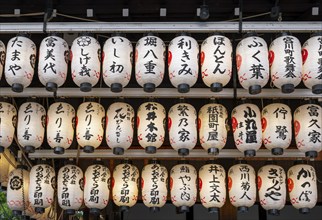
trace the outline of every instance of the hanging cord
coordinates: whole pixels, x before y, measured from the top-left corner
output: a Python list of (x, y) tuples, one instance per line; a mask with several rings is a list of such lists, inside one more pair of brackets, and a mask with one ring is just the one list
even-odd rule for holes
[(23, 212), (22, 212), (24, 216), (24, 219), (26, 219), (26, 208), (27, 210), (26, 205), (26, 203), (24, 193), (24, 177), (23, 170), (21, 167), (20, 171), (21, 169), (22, 184), (22, 189), (21, 187), (22, 191), (21, 189), (22, 193), (23, 207)]

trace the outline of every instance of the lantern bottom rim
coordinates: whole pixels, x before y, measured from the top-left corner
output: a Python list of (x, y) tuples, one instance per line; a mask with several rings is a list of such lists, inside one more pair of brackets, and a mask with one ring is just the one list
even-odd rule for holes
[(249, 94), (254, 95), (261, 93), (262, 89), (260, 85), (253, 85), (249, 87)]
[(269, 215), (275, 216), (279, 216), (280, 214), (280, 210), (276, 209), (269, 209), (268, 212)]
[(254, 150), (248, 150), (244, 151), (244, 156), (247, 157), (252, 157), (256, 156), (256, 151)]
[(60, 155), (65, 153), (65, 149), (62, 147), (55, 147), (54, 150), (54, 154), (59, 154)]
[(154, 212), (152, 213), (159, 212), (160, 211), (160, 207), (149, 207), (150, 212)]
[(13, 92), (17, 92), (18, 93), (23, 92), (24, 87), (23, 86), (22, 84), (18, 83), (13, 83), (12, 86), (12, 90)]
[(110, 87), (112, 92), (117, 93), (122, 91), (123, 89), (123, 87), (121, 83), (112, 83)]
[(208, 209), (208, 213), (218, 213), (219, 212), (219, 208), (215, 207), (211, 207), (209, 208)]
[(219, 149), (214, 147), (213, 148), (209, 148), (207, 151), (209, 155), (218, 155), (219, 153)]
[(34, 146), (26, 145), (28, 146), (24, 146), (26, 147), (24, 148), (26, 153), (34, 153), (35, 151), (35, 147)]
[(181, 156), (185, 156), (189, 155), (189, 149), (185, 148), (182, 148), (178, 150), (178, 154)]
[(97, 208), (90, 208), (90, 214), (92, 214), (96, 216), (99, 215), (101, 210)]
[(58, 85), (57, 84), (52, 82), (48, 82), (47, 84), (46, 82), (46, 90), (50, 92), (56, 92), (58, 87)]
[(300, 208), (299, 211), (300, 214), (306, 214), (310, 213), (310, 208)]
[(35, 212), (39, 214), (43, 214), (45, 212), (45, 208), (41, 207), (35, 207)]
[(91, 146), (87, 145), (86, 147), (85, 145), (83, 151), (86, 153), (93, 153), (95, 149), (93, 146)]
[(284, 149), (282, 148), (273, 148), (271, 151), (272, 154), (275, 155), (283, 155), (284, 151)]
[(189, 206), (179, 206), (178, 208), (178, 212), (181, 213), (185, 213), (190, 211), (190, 210)]
[(211, 91), (214, 92), (218, 92), (222, 91), (223, 87), (222, 83), (212, 83), (210, 87)]
[(283, 86), (282, 84), (281, 90), (282, 88), (282, 93), (290, 93), (294, 92), (295, 88), (293, 84), (284, 84)]
[(12, 210), (13, 215), (16, 216), (22, 216), (22, 211), (18, 210)]
[(67, 215), (74, 215), (75, 214), (75, 210), (73, 209), (66, 209), (65, 212)]
[(311, 158), (316, 158), (318, 156), (318, 152), (316, 151), (307, 151), (306, 153), (305, 151), (305, 156)]
[(181, 93), (188, 93), (190, 90), (190, 86), (188, 84), (184, 83), (180, 84), (179, 84), (177, 88), (178, 88), (178, 92)]
[(129, 206), (120, 206), (119, 209), (120, 212), (128, 212), (130, 208)]
[(241, 213), (247, 213), (249, 209), (249, 208), (245, 206), (241, 206), (237, 208), (238, 212)]
[(92, 86), (91, 83), (83, 82), (85, 83), (81, 83), (80, 86), (80, 90), (83, 92), (90, 92), (92, 90)]
[(145, 83), (143, 87), (144, 92), (150, 92), (148, 93), (153, 92), (155, 91), (155, 84), (153, 83)]
[(158, 149), (154, 146), (149, 146), (145, 148), (145, 152), (149, 154), (155, 154), (157, 150)]
[(116, 155), (123, 155), (124, 153), (124, 149), (120, 147), (117, 147), (113, 148), (113, 154)]
[(0, 146), (0, 153), (3, 153), (5, 149), (3, 146)]
[(316, 84), (318, 85), (314, 85), (312, 88), (312, 93), (317, 94), (322, 94), (322, 84)]

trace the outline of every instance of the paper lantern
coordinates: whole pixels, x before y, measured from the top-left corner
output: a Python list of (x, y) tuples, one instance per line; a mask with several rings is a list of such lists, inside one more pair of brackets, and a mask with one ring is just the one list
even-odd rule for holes
[(313, 94), (321, 94), (322, 92), (322, 34), (320, 33), (314, 35), (303, 44), (302, 51), (303, 70), (302, 75), (302, 79), (304, 83), (304, 84), (307, 88), (312, 89)]
[(196, 40), (189, 36), (182, 35), (175, 38), (170, 42), (168, 50), (168, 69), (170, 81), (174, 87), (178, 88), (178, 92), (183, 93), (187, 93), (193, 85), (197, 82), (198, 76), (199, 65), (198, 64), (199, 50), (199, 46)]
[(151, 211), (156, 212), (154, 211), (159, 211), (160, 208), (164, 206), (167, 200), (167, 193), (168, 193), (167, 189), (168, 173), (167, 169), (163, 166), (154, 161), (152, 164), (149, 164), (143, 167), (142, 172), (141, 182), (142, 198), (144, 205), (148, 207)]
[(192, 105), (185, 103), (180, 103), (171, 107), (169, 111), (168, 118), (168, 126), (170, 143), (173, 148), (178, 151), (178, 155), (185, 156), (189, 154), (189, 151), (193, 149), (197, 142), (197, 114), (195, 109)]
[(144, 148), (146, 153), (156, 153), (157, 148), (161, 147), (164, 141), (165, 134), (166, 114), (165, 108), (161, 104), (154, 102), (148, 102), (141, 104), (138, 110), (137, 115), (137, 129), (138, 141), (140, 145)]
[(77, 141), (80, 146), (84, 148), (84, 152), (89, 153), (93, 153), (95, 148), (99, 147), (103, 139), (104, 131), (105, 117), (105, 111), (104, 107), (100, 104), (95, 102), (84, 102), (78, 107), (77, 114), (76, 134)]
[(259, 197), (260, 205), (266, 210), (267, 210), (270, 215), (279, 215), (279, 211), (285, 206), (286, 198), (286, 174), (284, 170), (281, 166), (274, 165), (266, 165), (260, 168), (258, 172), (257, 182)]
[(200, 200), (202, 205), (207, 208), (209, 213), (218, 212), (218, 209), (222, 207), (225, 203), (226, 199), (226, 173), (224, 168), (220, 165), (212, 163), (210, 163), (203, 166), (199, 169), (199, 184)]
[(0, 155), (0, 188), (3, 189), (1, 188), (5, 189), (7, 187), (8, 175), (9, 167), (9, 163), (6, 157), (10, 158), (9, 157), (10, 153), (9, 149), (5, 149)]
[(143, 87), (145, 92), (154, 92), (156, 87), (160, 85), (162, 81), (164, 76), (165, 66), (165, 54), (166, 48), (164, 43), (158, 36), (149, 35), (142, 38), (137, 42), (135, 52), (135, 68), (136, 80), (139, 85)]
[(170, 175), (170, 188), (171, 200), (173, 204), (178, 208), (181, 213), (185, 212), (189, 212), (189, 208), (195, 204), (197, 196), (197, 172), (195, 168), (191, 165), (187, 164), (179, 164), (174, 166), (171, 170)]
[(124, 150), (128, 149), (131, 145), (133, 140), (134, 118), (134, 109), (129, 104), (120, 102), (116, 102), (109, 106), (106, 115), (106, 141), (108, 146), (113, 149), (113, 154), (120, 155), (124, 154)]
[(199, 140), (202, 147), (207, 150), (209, 154), (217, 155), (221, 149), (225, 146), (227, 138), (227, 131), (226, 127), (228, 118), (228, 114), (226, 109), (223, 105), (217, 104), (205, 104), (199, 111), (198, 118)]
[(38, 149), (42, 145), (44, 137), (45, 130), (46, 112), (45, 108), (40, 104), (36, 102), (26, 102), (21, 105), (19, 109), (18, 115), (17, 136), (18, 141), (21, 146), (24, 147), (27, 153), (33, 153), (37, 147)]
[(243, 212), (247, 212), (249, 207), (253, 206), (256, 200), (256, 176), (255, 171), (253, 167), (247, 164), (236, 164), (229, 169), (228, 174), (228, 189), (230, 201), (233, 206), (237, 207), (238, 211)]
[(0, 42), (0, 79), (1, 81), (4, 66), (5, 64), (6, 50), (5, 45), (1, 40)]
[(113, 173), (112, 188), (113, 200), (115, 204), (115, 205), (119, 206), (121, 211), (127, 211), (128, 209), (136, 204), (138, 197), (138, 190), (139, 172), (136, 166), (133, 165), (128, 163), (118, 164), (114, 169)]
[(62, 86), (65, 82), (67, 77), (67, 73), (69, 58), (69, 50), (68, 45), (66, 41), (60, 37), (56, 36), (48, 36), (42, 40), (39, 50), (38, 72), (38, 76), (41, 83), (45, 86), (47, 91), (56, 92), (58, 87)]
[(276, 103), (265, 106), (262, 112), (262, 137), (265, 147), (271, 151), (273, 155), (282, 155), (284, 150), (290, 146), (292, 138), (292, 116), (291, 109), (287, 105), (279, 103)]
[(65, 149), (69, 148), (73, 142), (74, 134), (75, 108), (74, 110), (73, 106), (65, 102), (56, 102), (49, 106), (47, 114), (47, 141), (50, 147), (54, 149), (54, 154), (64, 154)]
[(300, 164), (293, 166), (289, 169), (287, 174), (288, 180), (288, 188), (290, 200), (292, 205), (297, 209), (298, 209), (301, 214), (309, 213), (312, 208), (316, 205), (317, 201), (317, 183), (315, 170), (312, 166), (305, 164)]
[(236, 58), (238, 74), (238, 78), (240, 83), (244, 89), (248, 89), (250, 94), (256, 94), (260, 93), (262, 88), (266, 85), (269, 79), (269, 69), (268, 52), (268, 48), (266, 43), (264, 39), (253, 34), (252, 35), (248, 35), (242, 40), (238, 43), (236, 51)]
[(103, 62), (102, 69), (103, 67), (103, 79), (106, 84), (110, 87), (112, 92), (121, 92), (123, 88), (128, 84), (131, 78), (132, 66), (133, 52), (133, 48), (131, 42), (126, 38), (119, 36), (114, 36), (108, 39), (107, 39), (104, 45), (103, 50), (102, 62)]
[(5, 151), (4, 150), (4, 149), (9, 147), (12, 143), (14, 137), (15, 129), (17, 118), (17, 113), (16, 109), (13, 105), (6, 102), (0, 102), (0, 153)]
[(231, 42), (227, 37), (220, 35), (213, 35), (204, 40), (201, 46), (200, 60), (202, 77), (203, 82), (214, 92), (220, 92), (224, 86), (228, 84), (232, 76), (232, 46)]
[(283, 34), (274, 40), (271, 44), (269, 50), (269, 54), (270, 72), (273, 84), (278, 88), (282, 90), (283, 93), (289, 93), (293, 92), (295, 87), (301, 82), (302, 61), (301, 54), (301, 44), (299, 40), (295, 37), (287, 34)]
[(78, 167), (74, 165), (66, 165), (59, 170), (57, 178), (57, 191), (58, 203), (61, 208), (69, 215), (71, 215), (75, 214), (75, 210), (77, 210), (82, 206), (83, 202), (83, 181), (84, 183), (83, 175), (83, 171)]
[(40, 165), (33, 166), (30, 172), (29, 198), (31, 205), (35, 210), (36, 213), (40, 213), (40, 214), (44, 213), (46, 208), (51, 206), (51, 205), (54, 201), (54, 196), (56, 180), (55, 177), (55, 171), (51, 166), (44, 164), (38, 164)]
[(90, 213), (97, 215), (101, 214), (100, 213), (100, 210), (104, 209), (107, 205), (109, 201), (110, 187), (110, 177), (111, 177), (109, 169), (105, 166), (97, 164), (96, 164), (89, 166), (86, 170), (85, 174), (84, 189), (84, 201), (86, 206), (90, 209)]
[(233, 109), (232, 114), (232, 125), (235, 145), (239, 151), (244, 152), (245, 157), (251, 157), (256, 155), (256, 151), (261, 147), (262, 143), (262, 133), (261, 118), (261, 114), (259, 109), (256, 105), (252, 104), (241, 104)]
[(75, 84), (80, 87), (81, 92), (87, 92), (91, 91), (92, 87), (98, 83), (100, 77), (101, 57), (101, 48), (99, 42), (94, 38), (90, 36), (80, 36), (74, 40), (72, 44), (70, 54), (71, 52), (71, 66), (72, 78)]
[(307, 104), (299, 107), (295, 110), (294, 115), (294, 121), (295, 139), (297, 147), (301, 152), (304, 152), (307, 157), (315, 158), (322, 149), (322, 109), (319, 105), (311, 104)]

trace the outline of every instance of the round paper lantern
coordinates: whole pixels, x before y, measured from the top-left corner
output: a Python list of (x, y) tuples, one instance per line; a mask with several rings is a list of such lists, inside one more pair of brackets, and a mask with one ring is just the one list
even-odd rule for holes
[(12, 143), (14, 137), (15, 129), (17, 118), (17, 113), (16, 109), (12, 104), (5, 102), (0, 102), (0, 153), (5, 151), (4, 150), (4, 149), (9, 147)]
[(301, 152), (304, 152), (307, 157), (315, 158), (322, 149), (322, 109), (319, 105), (311, 104), (307, 104), (299, 107), (295, 110), (294, 115), (294, 121), (295, 139), (297, 147)]
[(201, 46), (200, 60), (202, 77), (203, 82), (214, 92), (220, 92), (224, 86), (228, 84), (232, 76), (232, 46), (231, 42), (227, 37), (220, 35), (213, 35), (204, 40)]
[(128, 149), (131, 145), (133, 140), (134, 118), (134, 109), (129, 104), (120, 102), (116, 102), (109, 106), (106, 115), (106, 141), (108, 146), (113, 149), (113, 154), (120, 155), (124, 154), (124, 150)]
[(302, 50), (302, 54), (303, 68), (302, 77), (304, 84), (307, 88), (312, 89), (313, 94), (321, 94), (322, 92), (322, 33), (318, 33), (314, 35), (303, 44)]
[(75, 84), (80, 87), (81, 92), (87, 92), (91, 91), (92, 87), (98, 83), (100, 77), (101, 57), (101, 48), (99, 42), (94, 38), (90, 36), (80, 36), (74, 40), (72, 44), (70, 54), (71, 52), (71, 66), (72, 78)]
[(203, 166), (199, 169), (199, 185), (200, 199), (203, 206), (208, 209), (208, 212), (211, 213), (218, 212), (218, 209), (222, 207), (226, 200), (226, 173), (224, 168), (220, 165), (212, 163), (210, 163)]
[(6, 50), (5, 45), (1, 40), (0, 43), (0, 81), (2, 76), (4, 66), (5, 64)]
[(262, 133), (261, 118), (261, 114), (259, 109), (256, 105), (252, 104), (241, 104), (233, 109), (232, 114), (232, 125), (235, 145), (239, 151), (244, 152), (245, 157), (251, 157), (256, 155), (256, 151), (261, 147), (262, 143)]
[(228, 174), (228, 189), (230, 201), (233, 206), (237, 207), (238, 211), (243, 212), (247, 212), (249, 207), (253, 206), (256, 200), (256, 176), (255, 171), (253, 167), (247, 164), (236, 164), (229, 169)]
[(228, 114), (226, 108), (222, 105), (212, 103), (214, 104), (207, 104), (202, 107), (199, 111), (198, 117), (199, 139), (201, 145), (204, 149), (208, 151), (209, 154), (217, 155), (221, 149), (225, 146), (227, 138), (227, 131), (226, 127), (228, 118)]
[(290, 146), (292, 138), (292, 116), (291, 109), (287, 105), (279, 103), (275, 103), (266, 106), (262, 111), (262, 133), (263, 137), (262, 137), (265, 147), (271, 151), (273, 155), (282, 155), (284, 150)]
[(144, 148), (146, 153), (156, 153), (157, 148), (161, 147), (164, 141), (165, 134), (166, 114), (165, 108), (161, 104), (154, 102), (148, 102), (141, 104), (138, 110), (137, 115), (137, 129), (138, 141), (140, 145)]
[(24, 147), (27, 153), (33, 153), (37, 147), (38, 149), (42, 145), (44, 137), (45, 130), (46, 112), (45, 108), (40, 104), (36, 102), (26, 102), (21, 105), (19, 109), (18, 115), (17, 136), (18, 141), (21, 146)]
[(272, 215), (279, 215), (279, 211), (285, 206), (286, 198), (286, 174), (283, 168), (279, 166), (270, 164), (272, 165), (266, 165), (260, 168), (258, 172), (257, 182), (259, 197), (260, 205), (266, 210), (268, 210), (268, 213)]
[(302, 61), (301, 54), (301, 44), (299, 40), (295, 37), (287, 34), (283, 34), (274, 40), (271, 44), (269, 50), (269, 54), (270, 72), (273, 84), (278, 88), (282, 90), (283, 93), (289, 93), (293, 92), (295, 87), (301, 82)]
[(61, 208), (69, 215), (71, 215), (75, 214), (75, 210), (77, 210), (82, 206), (83, 202), (83, 181), (84, 183), (83, 175), (83, 171), (78, 167), (74, 165), (66, 165), (59, 170), (57, 178), (57, 191), (58, 203)]
[(189, 151), (193, 149), (197, 142), (197, 114), (195, 109), (192, 105), (185, 103), (180, 103), (171, 107), (169, 111), (168, 118), (168, 126), (170, 143), (173, 148), (178, 151), (178, 155), (185, 156), (189, 154)]
[(64, 154), (65, 149), (69, 148), (73, 142), (74, 134), (75, 108), (74, 110), (73, 106), (65, 102), (56, 102), (49, 106), (47, 113), (47, 141), (50, 147), (54, 149), (54, 154)]
[(128, 209), (136, 204), (138, 197), (138, 190), (139, 172), (136, 166), (133, 165), (128, 163), (118, 164), (114, 169), (113, 173), (112, 188), (113, 200), (115, 204), (115, 205), (119, 206), (121, 211), (127, 211)]
[(111, 177), (109, 169), (105, 166), (97, 164), (89, 166), (86, 170), (85, 174), (84, 189), (84, 201), (86, 206), (90, 209), (90, 213), (97, 215), (99, 215), (100, 214), (100, 210), (104, 209), (107, 205), (109, 201), (110, 187), (110, 177)]
[(195, 168), (191, 165), (187, 164), (179, 164), (174, 166), (171, 170), (170, 175), (170, 188), (171, 200), (173, 204), (178, 208), (181, 213), (185, 212), (189, 212), (189, 208), (195, 204), (197, 196), (197, 172)]
[(198, 78), (198, 73), (199, 67), (198, 63), (199, 51), (199, 46), (196, 40), (189, 36), (182, 35), (175, 38), (170, 42), (168, 50), (168, 69), (170, 81), (174, 87), (178, 88), (178, 92), (183, 93), (187, 93), (190, 89), (196, 82)]
[(5, 149), (0, 155), (0, 187), (4, 189), (7, 187), (8, 176), (9, 168), (9, 163), (6, 158), (5, 156), (9, 157), (10, 153), (9, 149)]
[(93, 153), (95, 148), (99, 147), (103, 139), (104, 131), (105, 117), (105, 111), (104, 107), (100, 104), (95, 102), (84, 102), (78, 107), (77, 114), (76, 134), (77, 141), (80, 146), (84, 148), (84, 152), (89, 153)]
[(132, 66), (133, 52), (133, 48), (131, 42), (126, 38), (119, 36), (114, 36), (108, 39), (107, 39), (104, 45), (103, 50), (102, 62), (103, 62), (102, 68), (103, 74), (103, 79), (106, 84), (110, 87), (112, 92), (122, 92), (123, 87), (127, 86), (131, 78)]
[(168, 173), (167, 169), (163, 166), (154, 161), (154, 163), (144, 166), (142, 170), (141, 184), (142, 194), (142, 199), (145, 206), (149, 207), (150, 210), (154, 212), (159, 211), (160, 208), (164, 206), (167, 200), (167, 192), (168, 194), (167, 187)]
[(56, 92), (58, 87), (62, 86), (66, 80), (67, 76), (67, 72), (69, 59), (69, 50), (68, 45), (66, 41), (60, 37), (56, 36), (48, 36), (42, 40), (39, 50), (38, 72), (38, 76), (41, 83), (46, 87), (47, 91)]
[(309, 213), (312, 208), (316, 205), (318, 196), (316, 175), (314, 167), (306, 164), (300, 164), (293, 166), (289, 169), (287, 174), (288, 180), (288, 188), (290, 200), (294, 208), (299, 209), (299, 213), (304, 214)]
[(154, 92), (156, 87), (160, 85), (162, 81), (164, 76), (165, 66), (165, 54), (166, 48), (164, 43), (158, 36), (149, 35), (142, 38), (137, 42), (135, 52), (135, 72), (136, 80), (139, 85), (143, 87), (145, 92)]

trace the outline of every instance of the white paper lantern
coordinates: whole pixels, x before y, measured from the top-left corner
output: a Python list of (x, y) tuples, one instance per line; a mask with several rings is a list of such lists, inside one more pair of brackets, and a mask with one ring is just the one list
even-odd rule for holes
[(82, 206), (83, 202), (83, 181), (84, 183), (83, 175), (83, 171), (78, 167), (74, 165), (67, 165), (59, 169), (57, 180), (57, 191), (58, 203), (61, 208), (69, 215), (73, 215), (75, 212), (75, 210), (77, 210)]
[(311, 104), (307, 104), (299, 107), (295, 110), (294, 115), (294, 121), (295, 139), (297, 147), (301, 152), (305, 152), (306, 156), (311, 158), (317, 157), (318, 153), (322, 150), (322, 109), (319, 105)]
[(233, 206), (237, 207), (238, 211), (243, 212), (247, 212), (249, 207), (253, 206), (256, 200), (256, 176), (255, 171), (253, 167), (247, 164), (236, 164), (229, 169), (228, 174), (228, 189), (230, 201)]
[(15, 129), (17, 118), (17, 113), (16, 109), (13, 105), (6, 102), (0, 102), (0, 153), (4, 151), (4, 149), (9, 147), (12, 143), (14, 137)]
[(90, 213), (97, 215), (99, 215), (101, 209), (104, 209), (107, 205), (109, 201), (110, 189), (110, 177), (111, 177), (109, 169), (105, 166), (97, 164), (96, 164), (89, 166), (86, 170), (85, 174), (84, 189), (84, 201), (86, 206), (90, 209)]
[(228, 114), (226, 109), (223, 105), (217, 104), (205, 104), (199, 111), (198, 118), (199, 140), (202, 147), (207, 150), (209, 154), (217, 155), (221, 149), (225, 146), (227, 138), (227, 131), (226, 127), (228, 118)]
[(287, 105), (279, 103), (276, 103), (265, 106), (262, 111), (262, 137), (265, 147), (271, 151), (273, 155), (282, 155), (284, 150), (290, 146), (292, 138), (292, 116), (291, 109)]
[(286, 174), (284, 170), (281, 166), (273, 165), (265, 165), (259, 169), (258, 173), (257, 182), (259, 197), (260, 205), (266, 210), (268, 210), (268, 213), (272, 215), (279, 215), (279, 211), (285, 206), (286, 198)]
[(62, 86), (65, 82), (67, 77), (67, 73), (69, 58), (69, 50), (68, 45), (66, 41), (60, 37), (56, 36), (48, 36), (42, 40), (39, 50), (38, 72), (38, 76), (41, 83), (45, 86), (47, 90), (53, 92), (57, 91), (57, 87)]
[(173, 204), (174, 205), (179, 208), (179, 212), (188, 212), (190, 207), (194, 205), (196, 201), (197, 197), (197, 172), (195, 168), (191, 165), (187, 164), (179, 164), (174, 166), (171, 170), (170, 175), (170, 188), (171, 200)]
[(104, 107), (100, 104), (95, 102), (84, 102), (79, 106), (77, 111), (76, 128), (76, 134), (77, 141), (80, 146), (84, 148), (84, 152), (89, 153), (93, 153), (95, 148), (99, 147), (103, 139), (104, 131), (105, 117), (105, 111)]
[(26, 152), (30, 153), (34, 152), (36, 148), (38, 148), (42, 145), (44, 137), (45, 130), (46, 112), (45, 108), (40, 104), (35, 102), (26, 102), (21, 105), (19, 109), (18, 115), (17, 136), (18, 141), (21, 146), (24, 147)]
[(50, 207), (51, 205), (54, 201), (54, 194), (56, 181), (55, 176), (55, 171), (51, 166), (44, 164), (38, 164), (40, 165), (33, 166), (30, 172), (29, 198), (31, 205), (35, 210), (36, 213), (41, 213), (41, 214), (45, 212), (45, 208)]
[(160, 85), (162, 81), (164, 76), (165, 66), (165, 54), (166, 48), (164, 42), (158, 36), (149, 35), (142, 38), (137, 42), (135, 52), (135, 72), (136, 80), (139, 85), (143, 87), (145, 92), (154, 92), (156, 87)]
[(114, 36), (108, 39), (107, 39), (104, 45), (103, 50), (102, 62), (103, 62), (102, 66), (103, 78), (104, 82), (110, 87), (112, 92), (121, 92), (123, 88), (128, 84), (131, 78), (132, 68), (133, 51), (133, 47), (130, 41), (126, 38), (119, 36)]
[(106, 113), (106, 141), (108, 146), (113, 149), (113, 154), (120, 155), (124, 154), (124, 150), (128, 149), (131, 145), (133, 140), (134, 118), (134, 109), (128, 103), (117, 102), (110, 105)]
[(126, 163), (122, 163), (124, 164), (120, 164), (115, 167), (113, 172), (112, 189), (113, 200), (115, 204), (115, 205), (119, 206), (121, 211), (127, 211), (128, 209), (136, 204), (138, 197), (138, 187), (139, 175), (139, 171), (136, 166)]
[(314, 167), (306, 164), (300, 164), (291, 167), (288, 171), (287, 175), (288, 179), (288, 188), (290, 200), (291, 204), (297, 209), (299, 209), (300, 214), (305, 214), (309, 213), (312, 208), (316, 206), (318, 196), (316, 175)]
[(199, 184), (200, 200), (202, 205), (207, 208), (209, 213), (218, 212), (218, 208), (221, 208), (225, 204), (226, 200), (226, 173), (224, 168), (220, 165), (212, 163), (210, 163), (203, 166), (199, 169)]
[(214, 92), (220, 92), (224, 86), (228, 84), (232, 76), (232, 46), (231, 42), (227, 37), (220, 35), (213, 35), (204, 40), (201, 46), (200, 60), (201, 68), (202, 79), (205, 84)]
[(167, 192), (168, 194), (167, 187), (168, 173), (167, 169), (163, 166), (155, 162), (156, 163), (149, 164), (143, 167), (142, 172), (141, 182), (142, 198), (143, 202), (150, 210), (154, 212), (159, 210), (160, 208), (164, 206), (167, 200)]
[(168, 50), (168, 69), (170, 81), (174, 87), (178, 88), (178, 92), (183, 93), (187, 93), (190, 89), (197, 81), (198, 77), (199, 63), (198, 59), (199, 55), (199, 46), (196, 40), (192, 37), (182, 35), (184, 36), (179, 36), (175, 38), (170, 42)]
[(80, 91), (87, 92), (91, 91), (92, 87), (98, 83), (100, 77), (101, 61), (101, 48), (99, 42), (94, 38), (90, 36), (80, 36), (74, 40), (72, 44), (70, 54), (71, 52), (71, 66), (72, 78), (75, 84), (80, 87)]
[(282, 93), (289, 93), (293, 92), (295, 87), (301, 82), (302, 61), (301, 52), (301, 44), (299, 40), (294, 36), (288, 35), (283, 34), (283, 35), (275, 39), (271, 44), (269, 50), (270, 75), (273, 83), (277, 88), (282, 89)]
[(5, 149), (0, 155), (0, 188), (4, 188), (4, 190), (7, 186), (8, 177), (9, 171), (9, 163), (6, 157), (10, 158), (9, 157), (10, 153), (9, 149)]
[(4, 66), (5, 64), (6, 50), (5, 45), (1, 40), (0, 42), (0, 79), (1, 81)]
[(161, 147), (164, 141), (165, 134), (166, 114), (165, 108), (161, 104), (154, 102), (147, 102), (140, 105), (138, 109), (137, 116), (137, 129), (138, 141), (140, 145), (144, 148), (146, 153), (156, 153), (157, 148)]
[(233, 109), (231, 117), (232, 117), (232, 125), (235, 145), (239, 151), (244, 152), (245, 157), (251, 157), (256, 155), (256, 151), (261, 147), (262, 143), (262, 133), (261, 118), (261, 114), (259, 109), (256, 105), (252, 104), (241, 104)]
[(178, 155), (185, 156), (189, 154), (189, 151), (193, 149), (197, 142), (197, 114), (195, 109), (192, 105), (185, 103), (180, 103), (171, 107), (169, 111), (168, 118), (168, 126), (170, 143), (173, 148), (178, 151)]

